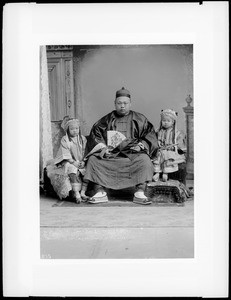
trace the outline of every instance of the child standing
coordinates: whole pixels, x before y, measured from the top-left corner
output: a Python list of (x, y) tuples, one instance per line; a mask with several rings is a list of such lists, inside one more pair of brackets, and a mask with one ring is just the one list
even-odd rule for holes
[(83, 200), (87, 200), (88, 197), (84, 194), (87, 188), (88, 182), (83, 182), (82, 178), (86, 169), (84, 169), (85, 163), (83, 160), (86, 143), (86, 139), (80, 132), (80, 125), (78, 119), (69, 119), (69, 117), (65, 117), (61, 125), (61, 126), (67, 134), (61, 138), (61, 144), (55, 159), (53, 161), (53, 165), (47, 166), (47, 174), (50, 179), (52, 184), (55, 191), (61, 199), (65, 194), (67, 197), (67, 190), (69, 194), (70, 187), (68, 189), (68, 181), (62, 179), (68, 176), (69, 182), (69, 187), (71, 184), (71, 188), (73, 192), (73, 196), (76, 202), (79, 203)]
[(178, 171), (178, 164), (185, 162), (186, 158), (185, 157), (186, 149), (184, 136), (181, 132), (177, 130), (177, 113), (171, 109), (161, 110), (161, 118), (160, 127), (157, 133), (158, 137), (158, 141), (159, 147), (157, 154), (153, 161), (155, 174), (154, 173), (153, 180), (158, 182), (161, 172), (162, 174), (162, 180), (167, 182), (168, 178), (168, 173), (172, 173)]

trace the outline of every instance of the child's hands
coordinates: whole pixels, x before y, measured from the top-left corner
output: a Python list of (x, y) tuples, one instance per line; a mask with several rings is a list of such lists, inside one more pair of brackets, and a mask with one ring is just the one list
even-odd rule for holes
[(169, 150), (174, 151), (175, 150), (175, 146), (179, 145), (177, 144), (172, 144), (168, 145), (164, 145), (159, 148), (159, 150)]
[(77, 161), (74, 161), (73, 164), (76, 168), (80, 168), (80, 166), (81, 162)]
[(86, 162), (83, 161), (79, 162), (79, 167), (80, 169), (84, 168), (85, 164), (85, 163)]

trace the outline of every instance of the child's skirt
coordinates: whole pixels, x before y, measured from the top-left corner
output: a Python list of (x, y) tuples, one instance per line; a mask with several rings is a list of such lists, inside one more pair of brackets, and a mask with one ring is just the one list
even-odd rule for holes
[(154, 172), (157, 173), (161, 172), (166, 173), (172, 173), (178, 171), (178, 164), (184, 162), (185, 162), (185, 156), (183, 155), (181, 155), (174, 151), (168, 150), (159, 150), (156, 157), (154, 158), (153, 162), (154, 168)]

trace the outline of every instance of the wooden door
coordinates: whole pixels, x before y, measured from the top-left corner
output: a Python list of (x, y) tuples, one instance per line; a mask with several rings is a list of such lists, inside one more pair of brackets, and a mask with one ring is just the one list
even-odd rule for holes
[(73, 56), (72, 51), (47, 51), (48, 65), (49, 90), (50, 96), (51, 121), (58, 121), (63, 119), (63, 117), (68, 115), (71, 117), (75, 117), (74, 91), (73, 74)]

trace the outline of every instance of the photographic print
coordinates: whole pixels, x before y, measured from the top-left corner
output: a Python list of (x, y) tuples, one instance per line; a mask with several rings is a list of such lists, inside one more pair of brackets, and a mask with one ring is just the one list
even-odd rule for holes
[(48, 45), (40, 46), (40, 207), (40, 258), (45, 259), (137, 259), (194, 258), (194, 137), (193, 44), (123, 44), (119, 45)]
[(203, 2), (197, 3), (91, 3), (65, 4), (9, 3), (4, 6), (3, 17), (3, 247), (3, 296), (116, 297), (228, 297), (228, 236), (229, 205), (228, 162), (229, 158), (228, 119), (229, 94), (228, 85), (228, 6), (226, 2)]

